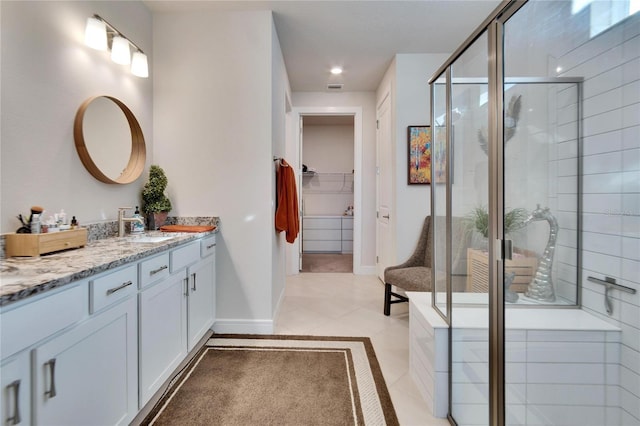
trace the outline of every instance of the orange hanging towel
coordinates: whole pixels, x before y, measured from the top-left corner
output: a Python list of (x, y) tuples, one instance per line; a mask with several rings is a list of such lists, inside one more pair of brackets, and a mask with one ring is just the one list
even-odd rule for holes
[(293, 243), (299, 232), (299, 221), (297, 192), (294, 169), (282, 158), (277, 166), (276, 175), (276, 190), (277, 204), (275, 218), (275, 227), (277, 232), (286, 231), (286, 239), (288, 243)]

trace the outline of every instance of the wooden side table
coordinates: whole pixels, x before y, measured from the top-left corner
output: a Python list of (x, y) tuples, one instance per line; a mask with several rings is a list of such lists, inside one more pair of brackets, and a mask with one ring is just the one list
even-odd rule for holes
[[(534, 252), (515, 248), (513, 260), (506, 260), (506, 273), (515, 272), (516, 275), (510, 289), (516, 292), (523, 293), (527, 291), (529, 283), (533, 280), (538, 263), (537, 257)], [(479, 249), (467, 248), (467, 292), (484, 292), (488, 293), (488, 252)]]

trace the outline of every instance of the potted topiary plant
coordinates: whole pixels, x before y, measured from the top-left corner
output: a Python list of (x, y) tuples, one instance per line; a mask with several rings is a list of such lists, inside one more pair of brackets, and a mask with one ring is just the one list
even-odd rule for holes
[(166, 188), (168, 181), (163, 169), (157, 165), (151, 165), (149, 172), (149, 178), (143, 187), (142, 196), (143, 203), (142, 210), (147, 216), (148, 229), (157, 229), (165, 223), (168, 213), (172, 208), (171, 202), (164, 192)]

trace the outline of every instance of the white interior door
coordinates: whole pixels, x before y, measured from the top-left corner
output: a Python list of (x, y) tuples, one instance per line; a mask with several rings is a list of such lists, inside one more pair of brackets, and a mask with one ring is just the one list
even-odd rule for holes
[(377, 130), (376, 134), (377, 148), (377, 202), (376, 239), (376, 271), (379, 278), (384, 281), (384, 269), (392, 263), (392, 232), (391, 225), (392, 197), (392, 150), (391, 127), (390, 95), (388, 94), (377, 108)]

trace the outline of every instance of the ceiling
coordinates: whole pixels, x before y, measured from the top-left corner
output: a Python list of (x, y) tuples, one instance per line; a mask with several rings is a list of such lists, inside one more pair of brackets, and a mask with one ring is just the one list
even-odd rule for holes
[[(272, 10), (275, 24), (289, 77), (292, 91), (326, 91), (328, 83), (343, 83), (343, 91), (375, 91), (396, 53), (452, 53), (499, 4), (500, 0), (437, 0), (405, 1), (363, 0), (351, 1), (329, 0), (248, 1), (240, 0), (230, 1), (146, 0), (145, 4), (154, 12), (217, 10)], [(329, 73), (332, 66), (341, 66), (344, 70), (342, 75), (334, 76)]]

